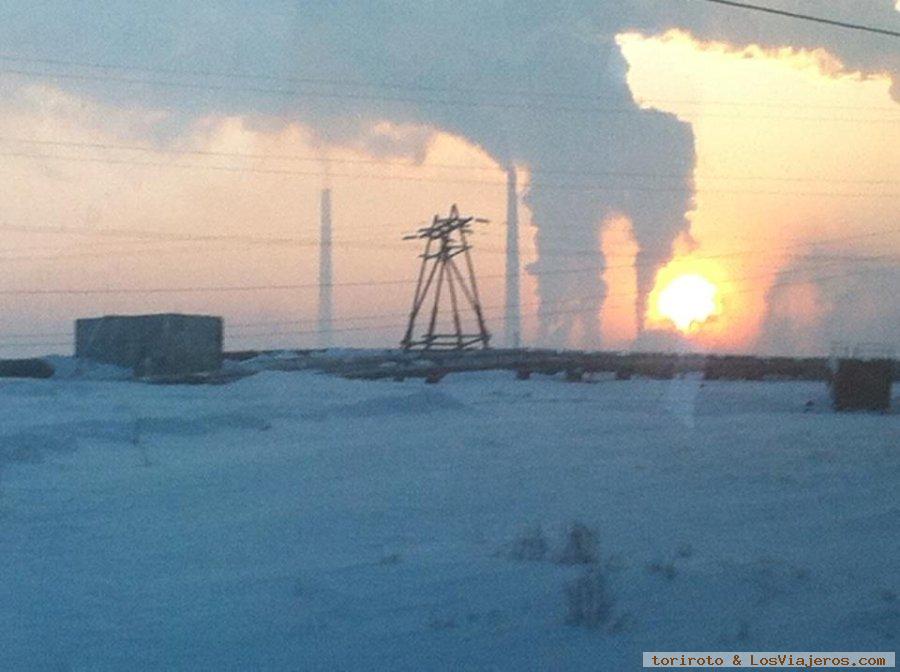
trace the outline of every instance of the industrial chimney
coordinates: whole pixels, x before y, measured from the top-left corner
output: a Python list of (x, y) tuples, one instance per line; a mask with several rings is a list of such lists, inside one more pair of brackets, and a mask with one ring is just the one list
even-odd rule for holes
[(320, 212), (320, 219), (318, 297), (318, 346), (324, 348), (331, 347), (332, 328), (332, 238), (331, 203), (331, 189), (323, 189), (321, 193)]
[(519, 272), (520, 268), (518, 232), (518, 213), (517, 208), (518, 202), (516, 168), (511, 164), (507, 169), (507, 216), (506, 263), (505, 276), (506, 280), (505, 303), (505, 339), (507, 347), (516, 348), (520, 347), (521, 341)]

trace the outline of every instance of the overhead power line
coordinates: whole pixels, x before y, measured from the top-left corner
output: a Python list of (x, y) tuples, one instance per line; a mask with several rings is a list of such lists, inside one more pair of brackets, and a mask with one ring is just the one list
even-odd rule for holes
[(756, 11), (789, 18), (812, 22), (892, 37), (900, 37), (900, 32), (888, 29), (869, 26), (800, 13), (792, 12), (776, 8), (731, 0), (701, 0), (706, 2), (747, 10)]
[[(115, 143), (70, 141), (0, 136), (0, 142), (45, 147), (55, 147), (168, 155), (224, 158), (248, 160), (328, 164), (385, 166), (412, 169), (441, 169), (477, 172), (488, 172), (500, 174), (503, 169), (498, 166), (484, 166), (468, 164), (428, 163), (418, 163), (372, 158), (331, 157), (319, 155), (278, 154), (254, 153), (161, 147)], [(696, 173), (692, 176), (697, 180), (756, 181), (819, 183), (865, 184), (877, 185), (898, 184), (898, 180), (862, 180), (804, 177), (784, 175), (720, 175)], [(564, 175), (586, 177), (614, 177), (669, 180), (683, 180), (690, 176), (683, 173), (658, 173), (638, 171), (592, 171), (546, 168), (529, 168), (530, 175)]]
[[(0, 54), (0, 62), (19, 63), (70, 69), (87, 69), (111, 72), (135, 72), (183, 78), (218, 79), (271, 82), (283, 82), (292, 86), (307, 85), (375, 90), (389, 90), (412, 91), (456, 95), (483, 95), (493, 97), (547, 98), (553, 100), (563, 99), (601, 103), (608, 102), (606, 97), (588, 93), (557, 90), (521, 89), (434, 85), (414, 82), (349, 80), (345, 78), (305, 77), (229, 71), (196, 70), (143, 66), (136, 64), (115, 64), (92, 61), (29, 57), (13, 54)], [(865, 110), (874, 111), (897, 112), (896, 106), (881, 106), (811, 105), (805, 102), (789, 103), (770, 101), (738, 101), (663, 99), (642, 97), (638, 103), (662, 105), (669, 104), (738, 107), (813, 109), (835, 109), (857, 111)], [(292, 89), (261, 89), (260, 92), (290, 95), (298, 93)], [(33, 71), (25, 72), (16, 70), (11, 74), (28, 74)], [(153, 84), (166, 85), (155, 80)], [(177, 87), (180, 82), (172, 82)], [(193, 87), (195, 83), (186, 83)]]
[[(879, 269), (866, 268), (825, 275), (811, 276), (785, 280), (778, 280), (763, 287), (749, 287), (719, 290), (726, 296), (767, 292), (773, 288), (831, 281), (878, 272)], [(229, 340), (245, 340), (279, 336), (306, 336), (321, 333), (316, 328), (307, 330), (284, 330), (247, 334), (225, 334)], [(336, 328), (331, 328), (330, 333), (346, 333), (368, 331), (378, 331), (390, 329), (402, 329), (406, 323), (388, 323)], [(0, 348), (20, 348), (62, 346), (72, 346), (71, 341), (53, 341), (51, 342), (0, 342)], [(618, 294), (608, 294), (603, 303), (603, 309), (628, 308), (632, 303), (617, 303), (608, 301), (614, 297), (633, 300), (637, 292)], [(584, 313), (584, 308), (563, 308), (538, 312), (538, 316), (551, 316)], [(39, 334), (0, 334), (0, 338), (5, 337), (24, 337), (28, 336), (41, 337), (69, 336), (71, 331)], [(506, 318), (503, 314), (490, 317), (493, 323), (503, 323)], [(739, 279), (746, 280), (774, 275), (769, 273), (764, 275), (748, 276)], [(366, 320), (380, 317), (391, 317), (391, 313), (379, 315), (365, 316)], [(572, 297), (576, 301), (586, 298), (596, 297)], [(490, 311), (499, 307), (488, 307)], [(799, 269), (789, 272), (797, 273)]]
[[(800, 275), (822, 268), (811, 269), (809, 266), (777, 270), (733, 277), (729, 279), (729, 283), (741, 282), (778, 276), (783, 281), (784, 276)], [(256, 327), (300, 325), (316, 323), (313, 319), (271, 322), (249, 322), (228, 324), (227, 329), (239, 331)], [(633, 303), (628, 304), (612, 302), (611, 299), (628, 300), (632, 302), (638, 295), (637, 290), (630, 290), (626, 292), (608, 292), (603, 301), (604, 308), (632, 308)], [(342, 322), (353, 322), (374, 320), (390, 317), (408, 317), (408, 311), (403, 312), (372, 314), (337, 319)], [(490, 312), (494, 311), (503, 312), (510, 304), (495, 305), (482, 306), (484, 310)], [(570, 299), (575, 302), (597, 298), (597, 293), (587, 295), (574, 296)], [(867, 268), (850, 271), (849, 274), (854, 275), (860, 273), (879, 272), (885, 269)], [(516, 304), (522, 308), (535, 308), (541, 305), (540, 301)], [(837, 265), (832, 261), (823, 264), (827, 266)], [(67, 334), (43, 334), (43, 336), (62, 335)], [(553, 310), (543, 314), (554, 314)], [(258, 334), (246, 334), (250, 336)]]
[[(786, 275), (790, 276), (801, 275), (813, 270), (808, 267), (775, 270), (731, 277), (729, 283), (741, 282), (779, 276), (779, 281), (775, 284), (796, 284), (783, 279)], [(226, 322), (226, 331), (241, 331), (258, 327), (290, 326), (295, 325), (314, 324), (316, 319), (310, 319), (248, 322)], [(622, 292), (608, 292), (603, 299), (604, 308), (625, 308), (632, 307), (631, 303), (615, 303), (613, 299), (633, 301), (638, 294), (636, 288)], [(62, 336), (71, 336), (73, 332), (70, 328), (66, 331), (50, 332), (15, 333), (0, 333), (0, 338), (48, 338)], [(336, 319), (341, 322), (353, 322), (377, 320), (385, 318), (404, 317), (408, 315), (408, 311), (399, 312), (368, 314)], [(810, 282), (820, 278), (828, 279), (883, 271), (883, 268), (866, 268), (843, 272), (833, 275), (808, 277), (798, 279), (802, 283)], [(567, 297), (571, 301), (576, 302), (599, 298), (595, 292), (590, 294)], [(505, 311), (507, 304), (484, 305), (485, 311)], [(520, 303), (522, 308), (535, 308), (541, 305), (540, 301)], [(318, 333), (317, 331), (301, 332), (292, 329), (282, 333)], [(249, 337), (263, 335), (273, 332), (243, 334)], [(549, 310), (541, 314), (554, 315), (559, 311)], [(368, 327), (353, 327), (346, 330), (360, 330)], [(561, 312), (583, 312), (579, 309)], [(833, 261), (824, 265), (835, 265)], [(728, 293), (736, 291), (728, 289)]]
[[(242, 174), (259, 174), (291, 176), (321, 177), (322, 171), (305, 171), (290, 169), (176, 163), (115, 158), (56, 155), (28, 152), (0, 152), (0, 156), (19, 158), (77, 163), (120, 165), (154, 168), (171, 168), (189, 170), (206, 170)], [(588, 183), (553, 182), (536, 182), (529, 185), (533, 188), (581, 193), (604, 192), (677, 193), (692, 191), (691, 186), (653, 187), (624, 184), (616, 185)], [(900, 193), (866, 192), (796, 191), (725, 189), (702, 189), (705, 194), (741, 194), (763, 196), (785, 196), (835, 198), (900, 198)], [(410, 176), (375, 174), (329, 173), (329, 177), (356, 180), (399, 181), (421, 183), (452, 184), (465, 184), (489, 187), (506, 188), (506, 182), (497, 180), (459, 179), (444, 179)]]
[[(272, 291), (282, 291), (321, 288), (321, 283), (292, 283), (286, 284), (211, 286), (160, 287), (146, 288), (69, 288), (47, 289), (12, 289), (0, 290), (0, 296), (58, 296), (81, 295), (191, 294)], [(619, 265), (595, 266), (538, 271), (538, 276), (592, 273), (624, 268), (655, 267), (660, 265), (654, 261), (642, 264), (637, 262)], [(797, 246), (789, 244), (757, 250), (743, 250), (735, 252), (692, 256), (691, 261), (717, 259), (754, 254), (771, 254), (775, 251), (789, 249)], [(415, 280), (402, 279), (398, 280), (377, 280), (331, 283), (332, 287), (354, 287), (399, 286), (415, 284)], [(865, 233), (816, 241), (805, 241), (802, 246), (896, 234), (900, 229), (891, 229), (885, 231)], [(504, 279), (506, 274), (481, 275), (479, 279)], [(883, 260), (891, 262), (897, 258), (892, 255), (884, 255)], [(877, 256), (867, 260), (880, 260)]]
[[(81, 252), (59, 251), (58, 247), (50, 248), (39, 248), (56, 254), (18, 254), (19, 250), (4, 250), (0, 257), (0, 263), (12, 263), (34, 261), (56, 262), (71, 259), (100, 258), (113, 261), (127, 257), (174, 255), (184, 254), (195, 255), (199, 252), (196, 247), (144, 247), (149, 241), (140, 239), (116, 241), (140, 247), (133, 247)], [(224, 238), (208, 241), (225, 246), (213, 248), (204, 248), (203, 254), (222, 253), (246, 253), (251, 249), (260, 249), (257, 245), (267, 247), (266, 254), (271, 254), (273, 246), (277, 252), (294, 254), (296, 247), (318, 248), (318, 240), (291, 239), (290, 245), (263, 244), (264, 239), (252, 240), (232, 240)], [(392, 250), (407, 249), (407, 244), (402, 241), (391, 243), (373, 239), (355, 239), (351, 240), (333, 240), (331, 246), (341, 249), (383, 249)], [(601, 257), (601, 251), (581, 248), (547, 247), (540, 250), (541, 258), (585, 258), (589, 260)], [(813, 261), (821, 259), (860, 262), (883, 261), (887, 259), (900, 260), (900, 255), (842, 255), (805, 254), (802, 259)], [(605, 247), (602, 251), (602, 259), (606, 262), (616, 259), (632, 259), (635, 255), (635, 246), (629, 246), (629, 253), (615, 254)], [(479, 244), (478, 249), (479, 253), (506, 255), (506, 248)], [(771, 250), (748, 250), (728, 254), (734, 256), (761, 254), (771, 254)], [(176, 238), (168, 241), (164, 239), (159, 241), (173, 245), (195, 242), (187, 239)], [(612, 265), (605, 263), (604, 269), (634, 268), (634, 264)], [(91, 248), (110, 244), (114, 241), (91, 241)], [(15, 231), (23, 231), (24, 227), (15, 227)], [(6, 228), (0, 225), (0, 232)]]
[[(250, 322), (233, 322), (225, 320), (226, 338), (246, 338), (278, 334), (311, 333), (319, 333), (318, 330), (306, 331), (297, 331), (302, 326), (316, 324), (317, 318), (305, 319), (254, 321)], [(67, 337), (71, 338), (74, 334), (73, 327), (65, 330), (46, 332), (0, 332), (0, 339), (18, 339)], [(399, 318), (408, 317), (408, 310), (400, 312), (366, 314), (347, 317), (336, 317), (335, 321), (343, 324), (375, 321), (387, 318)], [(604, 301), (605, 305), (614, 308), (623, 306), (608, 303), (613, 298), (633, 299), (636, 295), (635, 291), (620, 293), (608, 293)], [(504, 312), (508, 304), (482, 306), (487, 313)], [(745, 280), (771, 276), (779, 271), (759, 275), (732, 278), (733, 281)], [(539, 301), (518, 303), (520, 308), (535, 308), (541, 306)], [(571, 297), (572, 302), (598, 298), (596, 294)], [(339, 330), (362, 330), (368, 328), (378, 328), (376, 324), (367, 326), (354, 326)], [(291, 327), (291, 329), (271, 331), (273, 327)], [(267, 327), (270, 331), (247, 331)], [(802, 272), (807, 269), (791, 269), (792, 273)], [(553, 310), (548, 314), (554, 314)]]
[[(310, 91), (295, 89), (228, 85), (115, 76), (102, 74), (65, 73), (37, 70), (2, 68), (0, 74), (33, 77), (52, 78), (77, 81), (104, 81), (120, 84), (231, 93), (242, 93), (303, 99), (308, 98), (342, 101), (346, 100), (420, 105), (515, 110), (593, 114), (616, 117), (630, 116), (640, 109), (635, 107), (607, 107), (576, 105), (563, 105), (530, 101), (517, 102), (504, 100), (475, 100), (452, 98), (420, 98), (408, 96), (378, 95), (365, 93)], [(772, 115), (744, 115), (709, 113), (703, 112), (703, 117), (754, 119), (791, 120), (807, 122), (819, 122), (828, 121), (854, 123), (898, 123), (898, 118), (823, 117)]]
[[(136, 239), (131, 242), (160, 241), (176, 243), (239, 243), (244, 245), (305, 246), (314, 247), (318, 245), (317, 239), (286, 237), (266, 237), (224, 234), (216, 235), (191, 235), (157, 230), (54, 227), (41, 227), (0, 224), (0, 230), (20, 233), (101, 237), (111, 237), (121, 239)], [(693, 255), (691, 260), (699, 260), (746, 256), (761, 254), (771, 255), (774, 251), (791, 249), (896, 235), (900, 232), (900, 228), (889, 228), (834, 237), (805, 239), (801, 238), (790, 239), (778, 245), (761, 248), (748, 249), (742, 248), (709, 255)], [(592, 251), (581, 248), (540, 247), (536, 250), (539, 255), (554, 257), (600, 257), (600, 250)], [(340, 240), (332, 241), (335, 246), (361, 246), (367, 249), (378, 244), (375, 240)], [(479, 252), (505, 253), (505, 249), (479, 245)], [(614, 255), (604, 254), (603, 259), (631, 258), (633, 254)], [(629, 263), (623, 266), (605, 265), (604, 269), (631, 268), (637, 265)], [(572, 269), (564, 272), (581, 272), (592, 269)], [(382, 243), (382, 247), (396, 249), (392, 244)], [(16, 257), (7, 257), (0, 261), (15, 261)], [(868, 261), (878, 257), (861, 258), (860, 261)], [(65, 258), (49, 256), (45, 259)], [(397, 247), (404, 245), (398, 241)]]
[[(812, 276), (798, 279), (778, 280), (764, 287), (747, 287), (738, 289), (722, 290), (722, 294), (726, 296), (767, 292), (774, 288), (824, 282), (873, 273), (878, 270), (869, 268), (826, 275)], [(229, 337), (233, 340), (245, 340), (270, 336), (289, 335), (316, 335), (319, 330), (292, 330), (253, 334), (235, 335)], [(401, 323), (347, 327), (332, 329), (331, 332), (353, 332), (395, 329), (401, 329), (407, 325)], [(568, 309), (564, 308), (541, 311), (537, 315), (548, 316), (579, 314), (585, 312), (582, 308)], [(621, 302), (617, 303), (603, 300), (603, 309), (631, 308), (633, 304)], [(493, 323), (505, 323), (506, 317), (503, 313), (490, 318)], [(632, 301), (637, 296), (635, 291), (619, 297)], [(615, 294), (609, 294), (606, 299), (613, 298)], [(742, 279), (752, 279), (752, 275)], [(576, 302), (581, 297), (575, 297)]]

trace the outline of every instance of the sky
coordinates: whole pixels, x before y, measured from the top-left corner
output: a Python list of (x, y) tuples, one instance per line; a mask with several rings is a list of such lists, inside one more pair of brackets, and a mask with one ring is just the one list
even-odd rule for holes
[[(514, 165), (521, 185), (522, 309), (526, 344), (577, 347), (679, 347), (786, 354), (826, 354), (835, 342), (898, 345), (900, 253), (900, 110), (896, 84), (900, 40), (726, 11), (694, 0), (573, 4), (566, 12), (542, 10), (538, 3), (497, 4), (309, 3), (119, 3), (0, 2), (0, 167), (3, 201), (0, 254), (7, 272), (0, 283), (0, 356), (70, 350), (72, 319), (103, 314), (173, 311), (224, 315), (228, 348), (310, 346), (316, 342), (318, 191), (333, 189), (336, 345), (394, 345), (402, 334), (421, 250), (402, 236), (457, 202), (461, 211), (489, 219), (471, 239), (488, 326), (502, 344), (504, 304), (505, 168)], [(699, 273), (716, 286), (715, 314), (681, 334), (657, 308), (658, 296), (674, 278)], [(897, 28), (900, 19), (890, 2), (795, 2), (778, 6)], [(450, 44), (427, 35), (451, 35)]]

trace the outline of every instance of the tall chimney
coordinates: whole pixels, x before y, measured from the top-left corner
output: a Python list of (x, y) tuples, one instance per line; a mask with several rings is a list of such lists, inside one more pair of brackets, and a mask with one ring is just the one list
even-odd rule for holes
[(516, 169), (514, 165), (508, 165), (507, 170), (507, 216), (506, 263), (505, 276), (506, 280), (505, 323), (505, 334), (506, 346), (513, 348), (520, 348), (521, 340), (519, 271), (520, 267), (518, 231), (518, 213), (517, 208), (518, 202)]
[(319, 347), (327, 348), (332, 346), (332, 246), (331, 195), (331, 189), (323, 189), (321, 193), (320, 212), (320, 218), (318, 296), (318, 343)]

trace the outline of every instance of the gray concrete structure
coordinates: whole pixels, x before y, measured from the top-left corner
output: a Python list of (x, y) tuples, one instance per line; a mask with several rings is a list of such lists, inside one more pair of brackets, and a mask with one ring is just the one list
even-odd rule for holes
[(157, 314), (155, 315), (121, 316), (117, 315), (77, 320), (75, 332), (76, 346), (75, 351), (76, 357), (133, 369), (136, 376), (167, 376), (217, 371), (221, 368), (223, 339), (223, 321), (220, 317), (176, 314)]
[(871, 360), (855, 359), (840, 359), (836, 362), (831, 385), (831, 394), (834, 408), (839, 411), (854, 410), (888, 411), (891, 404), (892, 385), (894, 362), (889, 359), (875, 359)]

